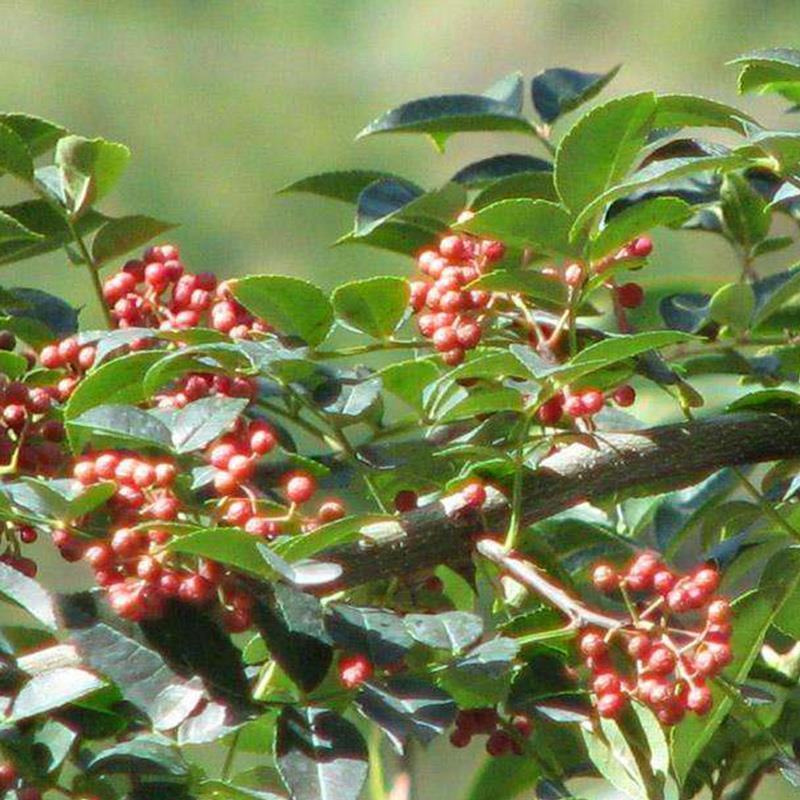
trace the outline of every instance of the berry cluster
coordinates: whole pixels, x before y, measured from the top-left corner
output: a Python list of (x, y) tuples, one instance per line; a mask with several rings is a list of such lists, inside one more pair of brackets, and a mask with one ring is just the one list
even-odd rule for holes
[(119, 328), (148, 327), (163, 330), (181, 330), (205, 325), (238, 339), (271, 330), (267, 323), (254, 317), (233, 299), (228, 286), (211, 273), (194, 274), (186, 272), (177, 248), (171, 244), (148, 248), (142, 259), (129, 260), (120, 271), (106, 280), (103, 287), (104, 297)]
[(189, 403), (204, 397), (217, 395), (250, 399), (254, 397), (257, 391), (257, 385), (254, 379), (241, 376), (231, 376), (223, 374), (199, 373), (191, 373), (179, 378), (168, 391), (161, 392), (153, 398), (158, 408), (182, 408)]
[[(478, 346), (482, 335), (481, 323), (491, 299), (490, 292), (465, 288), (505, 256), (505, 247), (501, 242), (480, 239), (464, 234), (449, 234), (441, 239), (436, 247), (424, 250), (417, 258), (417, 265), (424, 278), (411, 283), (411, 308), (418, 314), (417, 325), (422, 335), (430, 340), (447, 365), (454, 366), (463, 361), (465, 352)], [(459, 215), (458, 222), (464, 222), (473, 215), (467, 211)]]
[(35, 577), (38, 571), (38, 566), (34, 560), (21, 555), (21, 544), (33, 544), (38, 538), (38, 533), (34, 528), (28, 525), (16, 525), (8, 521), (0, 532), (0, 540), (4, 540), (6, 544), (5, 550), (0, 556), (1, 562), (15, 569), (28, 577)]
[[(595, 566), (592, 575), (594, 586), (604, 593), (621, 592), (626, 596), (634, 612), (629, 623), (605, 632), (592, 628), (583, 630), (579, 640), (579, 649), (593, 675), (592, 688), (599, 715), (614, 718), (622, 711), (631, 696), (649, 705), (664, 725), (678, 724), (688, 710), (702, 716), (712, 707), (712, 696), (706, 682), (731, 662), (731, 610), (728, 601), (714, 596), (719, 584), (719, 574), (714, 568), (702, 567), (683, 577), (666, 567), (656, 553), (646, 552), (636, 557), (626, 570), (618, 571), (611, 565), (602, 563)], [(674, 617), (693, 612), (701, 622), (700, 626), (693, 628)], [(627, 665), (622, 673), (614, 666), (619, 660)]]
[(475, 735), (484, 735), (488, 736), (485, 746), (486, 752), (491, 756), (500, 756), (512, 753), (516, 755), (524, 755), (524, 741), (529, 738), (532, 732), (532, 724), (529, 716), (517, 714), (507, 721), (503, 720), (494, 707), (460, 710), (456, 718), (454, 731), (450, 735), (450, 743), (457, 748), (467, 747)]
[(606, 394), (597, 389), (590, 388), (577, 391), (564, 391), (558, 393), (541, 405), (537, 411), (537, 418), (544, 425), (555, 425), (560, 422), (564, 414), (572, 418), (585, 418), (593, 416), (602, 410), (608, 400), (612, 400), (616, 405), (623, 408), (631, 406), (635, 402), (636, 396), (635, 390), (629, 385), (625, 384)]

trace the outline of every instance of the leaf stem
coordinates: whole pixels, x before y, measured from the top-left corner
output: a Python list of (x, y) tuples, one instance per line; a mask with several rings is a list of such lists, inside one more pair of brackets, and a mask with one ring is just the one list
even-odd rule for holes
[(221, 779), (226, 782), (229, 780), (233, 765), (240, 736), (241, 729), (237, 729), (234, 733), (230, 744), (227, 751), (221, 774)]

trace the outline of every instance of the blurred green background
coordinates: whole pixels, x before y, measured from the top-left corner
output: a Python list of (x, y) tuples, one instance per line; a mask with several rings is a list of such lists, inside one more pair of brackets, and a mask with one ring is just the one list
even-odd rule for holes
[[(214, 270), (225, 276), (259, 272), (282, 272), (312, 279), (326, 287), (381, 271), (408, 274), (408, 260), (365, 248), (328, 246), (351, 225), (348, 207), (304, 195), (275, 196), (281, 186), (313, 172), (362, 166), (394, 170), (424, 185), (436, 186), (467, 162), (497, 152), (541, 152), (535, 140), (524, 136), (457, 135), (440, 157), (422, 136), (378, 137), (355, 143), (354, 134), (386, 108), (426, 94), (481, 91), (510, 71), (522, 70), (527, 79), (545, 67), (564, 66), (600, 71), (622, 62), (624, 68), (605, 95), (643, 89), (692, 92), (735, 103), (770, 126), (797, 127), (774, 99), (736, 96), (736, 70), (723, 62), (750, 48), (799, 45), (800, 5), (796, 0), (604, 0), (308, 0), (211, 2), (35, 0), (0, 0), (2, 108), (48, 117), (85, 136), (101, 136), (129, 144), (135, 156), (120, 186), (103, 208), (109, 214), (142, 212), (183, 223), (173, 237), (191, 270)], [(716, 286), (737, 270), (729, 251), (716, 237), (689, 233), (659, 233), (654, 263), (641, 280), (646, 285), (689, 278)], [(461, 752), (438, 746), (420, 759), (421, 800), (455, 797), (466, 786), (481, 749)], [(5, 270), (3, 284), (38, 286), (82, 306), (88, 298), (85, 274), (56, 255)], [(797, 796), (779, 783), (766, 784), (759, 796), (774, 798)], [(91, 302), (81, 321), (89, 327), (100, 320)], [(777, 264), (797, 259), (795, 250), (782, 253)]]

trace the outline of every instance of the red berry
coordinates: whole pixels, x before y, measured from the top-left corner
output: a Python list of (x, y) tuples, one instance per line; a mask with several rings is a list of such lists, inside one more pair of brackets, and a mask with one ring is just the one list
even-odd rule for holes
[(318, 513), (318, 517), (321, 523), (326, 524), (340, 519), (344, 517), (346, 513), (344, 505), (339, 500), (328, 500), (321, 505)]
[(581, 652), (584, 656), (597, 658), (605, 654), (607, 650), (607, 646), (602, 635), (600, 633), (592, 631), (588, 631), (581, 636), (579, 646)]
[(727, 622), (730, 618), (731, 612), (729, 603), (723, 599), (719, 599), (712, 602), (708, 608), (707, 615), (709, 622), (718, 624)]
[(612, 395), (614, 402), (621, 407), (630, 407), (636, 401), (636, 393), (633, 387), (627, 384), (617, 388)]
[(224, 442), (214, 445), (208, 453), (208, 460), (211, 465), (221, 470), (227, 469), (228, 464), (231, 459), (241, 451), (233, 444), (229, 442)]
[(626, 704), (626, 699), (624, 695), (619, 693), (609, 693), (601, 696), (597, 699), (597, 710), (599, 715), (605, 718), (617, 718), (624, 709)]
[(500, 260), (505, 256), (506, 248), (502, 242), (490, 240), (484, 240), (482, 247), (482, 251), (486, 258), (490, 262), (496, 262)]
[(438, 351), (443, 353), (459, 347), (459, 342), (456, 330), (449, 326), (445, 326), (437, 329), (432, 337), (433, 344)]
[(489, 735), (486, 744), (486, 751), (490, 756), (495, 757), (501, 756), (507, 753), (511, 750), (513, 743), (512, 737), (505, 730), (496, 730)]
[(653, 242), (648, 236), (640, 236), (635, 239), (626, 246), (631, 255), (638, 258), (645, 258), (650, 255), (653, 249)]
[(418, 497), (416, 493), (410, 490), (402, 490), (395, 495), (394, 504), (396, 510), (401, 513), (411, 511), (417, 508)]
[(652, 672), (658, 674), (667, 674), (672, 672), (676, 664), (676, 659), (674, 653), (664, 645), (658, 645), (652, 649), (647, 660), (647, 668)]
[(114, 560), (114, 551), (105, 543), (99, 543), (87, 547), (83, 555), (84, 558), (94, 570), (102, 570), (110, 566)]
[(47, 345), (42, 350), (40, 354), (40, 361), (43, 367), (50, 369), (58, 369), (64, 365), (64, 361), (60, 353), (57, 345)]
[(204, 604), (211, 599), (215, 591), (215, 586), (199, 574), (193, 574), (186, 577), (181, 581), (178, 593), (180, 599), (191, 604), (200, 605)]
[(563, 400), (561, 395), (556, 395), (541, 405), (537, 411), (537, 417), (542, 425), (549, 426), (557, 424), (560, 420), (563, 414)]
[(462, 728), (456, 728), (450, 735), (449, 740), (452, 745), (457, 748), (464, 748), (470, 744), (472, 737), (471, 733), (467, 730)]
[(482, 507), (486, 500), (486, 491), (484, 485), (478, 482), (473, 482), (466, 485), (461, 491), (461, 495), (464, 502), (468, 507), (474, 508), (478, 508)]
[(155, 465), (154, 472), (156, 485), (160, 487), (165, 487), (170, 485), (175, 479), (177, 472), (176, 467), (172, 464), (166, 462), (162, 462)]
[(593, 570), (592, 575), (592, 581), (595, 587), (602, 592), (611, 592), (619, 586), (620, 576), (613, 567), (608, 564), (597, 564)]
[(249, 430), (249, 442), (251, 450), (258, 455), (264, 455), (270, 452), (277, 444), (277, 439), (273, 430), (265, 423), (254, 423)]
[(620, 688), (620, 681), (619, 676), (611, 672), (597, 674), (592, 683), (592, 689), (595, 694), (600, 695), (619, 692)]
[(625, 308), (631, 309), (639, 307), (642, 303), (644, 299), (644, 291), (639, 284), (631, 282), (618, 287), (617, 292), (618, 302)]
[(581, 417), (585, 415), (586, 411), (584, 407), (582, 397), (576, 394), (572, 394), (565, 399), (563, 403), (563, 412), (572, 417)]
[(253, 474), (255, 467), (254, 461), (250, 458), (242, 454), (238, 454), (231, 457), (225, 470), (236, 479), (240, 483), (249, 479)]
[(373, 673), (373, 667), (369, 660), (364, 656), (360, 654), (341, 658), (338, 664), (338, 671), (339, 679), (343, 686), (348, 689), (354, 689), (370, 678)]
[(670, 571), (666, 569), (659, 569), (653, 576), (652, 582), (653, 588), (658, 594), (665, 595), (674, 587), (677, 581), (677, 577)]
[(0, 792), (8, 792), (13, 786), (17, 779), (17, 770), (13, 763), (8, 761), (0, 763)]
[(651, 640), (645, 633), (635, 633), (628, 641), (626, 650), (632, 658), (639, 660), (646, 658), (650, 651), (651, 647)]
[(96, 471), (95, 462), (90, 460), (78, 461), (73, 468), (73, 477), (82, 484), (87, 486), (96, 482), (98, 477)]
[(180, 507), (179, 501), (173, 496), (163, 496), (154, 500), (149, 508), (150, 515), (154, 518), (163, 521), (172, 521), (177, 517)]
[(456, 347), (441, 354), (442, 361), (448, 366), (454, 367), (463, 362), (465, 354), (464, 350), (460, 347)]
[(697, 673), (702, 676), (709, 677), (717, 674), (720, 668), (716, 660), (714, 655), (710, 650), (704, 649), (694, 655), (693, 660), (693, 665)]
[(702, 685), (697, 685), (689, 690), (685, 699), (685, 704), (688, 709), (701, 716), (705, 714), (711, 709), (713, 702), (712, 694), (706, 686)]
[(574, 287), (578, 286), (582, 282), (584, 273), (582, 265), (578, 263), (572, 263), (567, 266), (564, 273), (564, 282), (569, 286)]
[(469, 350), (475, 348), (480, 341), (482, 333), (480, 326), (472, 322), (466, 322), (459, 325), (456, 330), (456, 334), (460, 345), (465, 349)]
[(277, 523), (268, 518), (259, 516), (252, 516), (245, 522), (244, 527), (245, 531), (250, 534), (267, 538), (274, 537), (278, 531)]
[(27, 525), (23, 525), (18, 528), (18, 534), (21, 541), (26, 544), (34, 543), (38, 537), (38, 532), (32, 527)]
[(116, 478), (116, 470), (120, 459), (115, 453), (106, 453), (97, 457), (94, 464), (96, 473), (99, 478), (107, 480)]
[(523, 738), (529, 738), (533, 730), (533, 724), (531, 718), (524, 714), (515, 714), (511, 720), (511, 724), (515, 731)]
[(224, 471), (218, 471), (214, 476), (214, 488), (217, 493), (224, 496), (228, 496), (236, 492), (239, 488), (239, 481), (229, 473)]
[(73, 362), (77, 357), (80, 350), (80, 346), (75, 338), (70, 337), (61, 341), (58, 345), (58, 351), (61, 357), (64, 362)]
[(289, 473), (284, 477), (284, 486), (287, 497), (292, 503), (301, 504), (309, 500), (313, 495), (316, 490), (316, 481), (309, 473), (300, 471)]
[(701, 588), (705, 593), (712, 593), (718, 588), (720, 579), (719, 573), (715, 569), (709, 568), (702, 568), (693, 577), (694, 584)]

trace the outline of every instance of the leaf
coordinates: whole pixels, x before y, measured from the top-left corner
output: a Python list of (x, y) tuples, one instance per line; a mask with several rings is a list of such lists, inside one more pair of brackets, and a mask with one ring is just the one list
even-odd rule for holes
[(55, 334), (60, 337), (65, 337), (78, 331), (78, 310), (60, 298), (39, 289), (27, 288), (14, 288), (9, 290), (12, 296), (25, 307), (20, 309), (8, 308), (10, 314), (36, 320), (42, 322)]
[(124, 405), (99, 405), (66, 422), (67, 433), (73, 452), (80, 452), (89, 441), (97, 448), (108, 447), (155, 447), (165, 450), (171, 450), (172, 440), (169, 428), (153, 415), (134, 406)]
[(497, 180), (478, 193), (473, 199), (470, 206), (473, 211), (477, 211), (502, 200), (525, 198), (546, 200), (558, 202), (558, 198), (553, 179), (553, 175), (551, 171), (545, 172), (535, 172), (521, 173)]
[(542, 767), (539, 760), (534, 758), (523, 758), (512, 754), (495, 757), (487, 757), (475, 775), (465, 800), (485, 800), (490, 797), (494, 800), (515, 800), (525, 791), (530, 789), (542, 775)]
[(213, 780), (204, 780), (197, 788), (198, 796), (211, 798), (211, 800), (283, 800), (279, 796), (271, 792), (266, 792), (234, 785), (223, 781)]
[(419, 678), (403, 676), (394, 676), (386, 679), (384, 684), (368, 682), (363, 685), (354, 702), (360, 712), (384, 731), (399, 751), (403, 751), (406, 741), (412, 737), (424, 743), (429, 743), (453, 723), (457, 710), (455, 703), (447, 693)]
[(357, 203), (354, 232), (354, 236), (359, 237), (368, 236), (387, 223), (398, 220), (402, 220), (429, 228), (437, 229), (448, 224), (466, 204), (466, 191), (460, 184), (448, 183), (440, 188), (425, 192), (412, 184), (391, 179), (384, 179), (369, 185), (360, 193)]
[(710, 295), (695, 293), (683, 293), (663, 297), (659, 303), (659, 312), (666, 325), (670, 328), (690, 333), (698, 333), (707, 323), (709, 318), (710, 304)]
[(533, 78), (531, 89), (533, 104), (541, 119), (548, 124), (555, 122), (560, 116), (577, 108), (597, 95), (618, 74), (621, 64), (604, 73), (587, 73), (565, 68), (553, 68), (542, 71)]
[(771, 218), (766, 211), (766, 201), (751, 186), (742, 175), (728, 172), (724, 177), (720, 192), (721, 206), (724, 222), (734, 238), (748, 250), (768, 236)]
[(769, 237), (758, 243), (752, 249), (751, 254), (754, 258), (788, 248), (794, 243), (794, 239), (789, 236), (779, 236), (775, 237)]
[(522, 77), (517, 73), (509, 76), (482, 95), (457, 94), (428, 97), (410, 102), (389, 110), (374, 120), (358, 133), (357, 139), (376, 134), (387, 133), (426, 133), (433, 137), (439, 148), (450, 135), (457, 132), (505, 130), (533, 134), (533, 127), (521, 114), (522, 90)]
[[(761, 158), (765, 155), (770, 157), (777, 162), (777, 166), (782, 174), (790, 174), (797, 166), (800, 161), (800, 135), (795, 132), (771, 131), (758, 131), (748, 136), (748, 143), (739, 148), (736, 152), (755, 159)], [(800, 81), (796, 86), (800, 97)], [(773, 197), (770, 206), (774, 205), (777, 198)]]
[(0, 211), (0, 243), (11, 242), (36, 242), (42, 238), (36, 233), (28, 229), (7, 213)]
[(349, 327), (377, 338), (386, 338), (393, 332), (402, 319), (408, 307), (410, 292), (408, 281), (396, 277), (384, 276), (346, 283), (335, 290), (331, 298), (336, 317)]
[(28, 183), (32, 182), (34, 169), (31, 154), (24, 141), (15, 131), (0, 120), (0, 173), (7, 172)]
[(745, 123), (756, 124), (755, 120), (744, 112), (730, 105), (699, 96), (680, 94), (657, 95), (657, 105), (653, 123), (653, 128), (698, 127), (716, 127), (727, 128), (743, 134), (747, 132)]
[(25, 374), (28, 369), (28, 364), (26, 359), (22, 356), (14, 352), (0, 351), (0, 373), (13, 380)]
[(555, 184), (561, 200), (568, 209), (578, 212), (617, 183), (628, 172), (645, 143), (656, 107), (656, 97), (651, 93), (641, 93), (615, 99), (592, 110), (576, 122), (559, 143), (555, 163)]
[(402, 181), (403, 179), (389, 173), (372, 170), (348, 170), (316, 174), (296, 181), (280, 189), (277, 194), (304, 192), (351, 203), (356, 202), (360, 193), (369, 185), (379, 180), (388, 179)]
[(368, 755), (366, 746), (356, 727), (332, 711), (315, 707), (299, 708), (288, 706), (279, 715), (276, 735), (275, 752), (279, 774), (294, 800), (358, 800), (368, 772)]
[(58, 626), (55, 613), (55, 608), (52, 598), (40, 584), (5, 563), (0, 562), (0, 594), (18, 605), (46, 627), (51, 630), (56, 630)]
[(596, 259), (615, 252), (636, 237), (658, 226), (674, 226), (688, 218), (691, 213), (690, 206), (681, 199), (673, 197), (653, 197), (629, 206), (608, 220), (592, 241), (591, 247), (592, 257)]
[(86, 764), (87, 773), (104, 774), (166, 775), (178, 778), (189, 778), (189, 768), (180, 751), (170, 739), (156, 734), (142, 734), (130, 740), (103, 750)]
[(23, 686), (14, 701), (12, 712), (13, 720), (18, 721), (49, 712), (71, 703), (96, 691), (105, 685), (103, 681), (89, 671), (73, 667), (60, 667), (36, 674)]
[(31, 156), (36, 157), (50, 150), (67, 131), (60, 125), (36, 116), (15, 112), (10, 113), (0, 113), (0, 122), (15, 132), (24, 143)]
[(402, 617), (393, 613), (374, 608), (352, 606), (334, 602), (329, 608), (325, 621), (326, 629), (336, 645), (349, 652), (364, 654), (377, 668), (399, 662), (413, 645), (413, 640), (407, 630)]
[(127, 165), (130, 155), (129, 149), (121, 144), (107, 141), (99, 138), (90, 140), (79, 136), (69, 135), (59, 139), (56, 149), (55, 164), (59, 168), (72, 210), (79, 212), (103, 198), (116, 184)]
[(321, 603), (317, 598), (282, 584), (274, 584), (271, 593), (258, 597), (253, 610), (255, 624), (267, 644), (271, 655), (294, 682), (305, 692), (311, 692), (323, 680), (331, 664), (333, 656), (330, 638), (325, 628)]
[(579, 727), (591, 761), (604, 778), (627, 797), (644, 800), (648, 795), (632, 750), (625, 737), (615, 721), (600, 719), (601, 732), (597, 732), (586, 723)]
[(483, 623), (480, 617), (474, 614), (457, 611), (451, 611), (434, 614), (408, 614), (405, 618), (406, 628), (415, 640), (430, 647), (448, 650), (453, 653), (458, 653), (476, 642), (483, 633)]
[(440, 676), (438, 683), (454, 697), (460, 707), (479, 707), (493, 704), (504, 699), (510, 684), (513, 662), (519, 651), (519, 645), (515, 640), (500, 636), (480, 645), (448, 666)]
[[(760, 651), (765, 635), (787, 601), (800, 585), (800, 547), (791, 547), (775, 555), (766, 566), (759, 587), (737, 599), (733, 605), (734, 622), (731, 646), (734, 661), (725, 669), (724, 676), (728, 682), (737, 685), (744, 681)], [(680, 781), (684, 781), (692, 766), (727, 714), (732, 704), (732, 699), (717, 686), (713, 689), (714, 704), (708, 715), (702, 718), (690, 718), (674, 730), (671, 745), (673, 767)]]
[(563, 306), (567, 298), (566, 286), (557, 278), (546, 275), (537, 270), (527, 269), (513, 269), (511, 270), (494, 270), (480, 277), (469, 285), (469, 289), (483, 289), (488, 291), (511, 292), (517, 292), (547, 303), (559, 306)]
[(202, 449), (220, 435), (233, 427), (248, 404), (248, 399), (222, 396), (210, 396), (189, 403), (177, 412), (171, 422), (170, 428), (173, 448), (179, 454), (189, 453)]
[(724, 169), (728, 170), (748, 166), (744, 157), (735, 153), (727, 153), (720, 155), (693, 157), (684, 157), (670, 158), (651, 162), (622, 182), (610, 187), (581, 210), (573, 225), (572, 233), (573, 238), (592, 221), (604, 207), (619, 198), (652, 185), (664, 183), (691, 174)]
[(790, 300), (800, 292), (800, 266), (796, 266), (788, 270), (771, 275), (754, 282), (752, 286), (756, 300), (755, 311), (752, 324), (754, 328), (766, 321)]
[(378, 515), (358, 515), (344, 518), (320, 527), (309, 533), (280, 538), (273, 543), (273, 551), (281, 557), (291, 562), (311, 557), (318, 552), (343, 544), (358, 540), (360, 536), (360, 530), (368, 525), (395, 518)]
[(393, 363), (383, 368), (377, 373), (385, 390), (397, 396), (417, 411), (422, 412), (424, 408), (423, 394), (427, 386), (439, 377), (440, 371), (438, 364), (432, 359), (416, 359)]
[(569, 242), (569, 231), (572, 224), (572, 218), (566, 209), (555, 203), (543, 200), (524, 199), (503, 200), (481, 209), (467, 222), (454, 226), (458, 230), (462, 230), (475, 234), (494, 237), (511, 246), (530, 247), (537, 251), (561, 255), (575, 255), (576, 247)]
[(709, 305), (709, 314), (712, 319), (722, 325), (729, 326), (733, 331), (740, 332), (747, 330), (755, 307), (755, 296), (753, 290), (749, 284), (738, 282), (725, 284), (712, 296)]
[(248, 573), (268, 579), (274, 578), (275, 572), (262, 559), (258, 549), (258, 538), (239, 529), (219, 527), (202, 529), (172, 538), (167, 547), (172, 552), (192, 554), (233, 566)]
[(794, 391), (786, 389), (761, 389), (749, 393), (728, 404), (725, 411), (732, 412), (747, 410), (754, 410), (767, 412), (778, 410), (795, 409), (800, 403), (800, 394)]
[(455, 397), (455, 402), (445, 404), (437, 410), (437, 418), (440, 423), (448, 423), (463, 419), (470, 419), (478, 415), (490, 414), (502, 411), (521, 411), (523, 406), (522, 396), (516, 389), (501, 387), (477, 390), (472, 392), (462, 399)]
[(751, 51), (740, 56), (728, 63), (733, 64), (745, 64), (745, 69), (740, 76), (739, 93), (755, 91), (765, 92), (781, 90), (781, 84), (792, 83), (800, 81), (800, 51), (787, 48), (771, 48)]
[(551, 173), (553, 169), (552, 163), (536, 157), (523, 154), (510, 153), (490, 157), (471, 163), (454, 174), (451, 180), (471, 188), (481, 188), (494, 183), (500, 179), (522, 174), (539, 173)]
[(168, 230), (175, 228), (176, 224), (163, 221), (144, 215), (132, 215), (110, 220), (100, 227), (92, 243), (92, 259), (99, 265), (123, 255), (134, 249), (138, 248)]
[(160, 352), (145, 351), (126, 355), (106, 363), (85, 376), (73, 392), (64, 410), (64, 416), (67, 421), (74, 419), (89, 409), (99, 405), (130, 404), (138, 403), (146, 399), (143, 386), (143, 379), (148, 369), (164, 355)]
[(256, 316), (264, 319), (284, 334), (298, 336), (310, 345), (318, 345), (326, 338), (333, 322), (333, 310), (326, 296), (318, 287), (300, 279), (276, 275), (258, 275), (233, 281), (231, 286), (234, 297)]
[(420, 250), (429, 245), (436, 237), (437, 233), (447, 227), (443, 224), (434, 226), (428, 225), (424, 226), (410, 223), (398, 219), (383, 223), (367, 235), (358, 236), (353, 232), (348, 233), (335, 242), (335, 246), (346, 245), (364, 245), (404, 255), (415, 256)]

